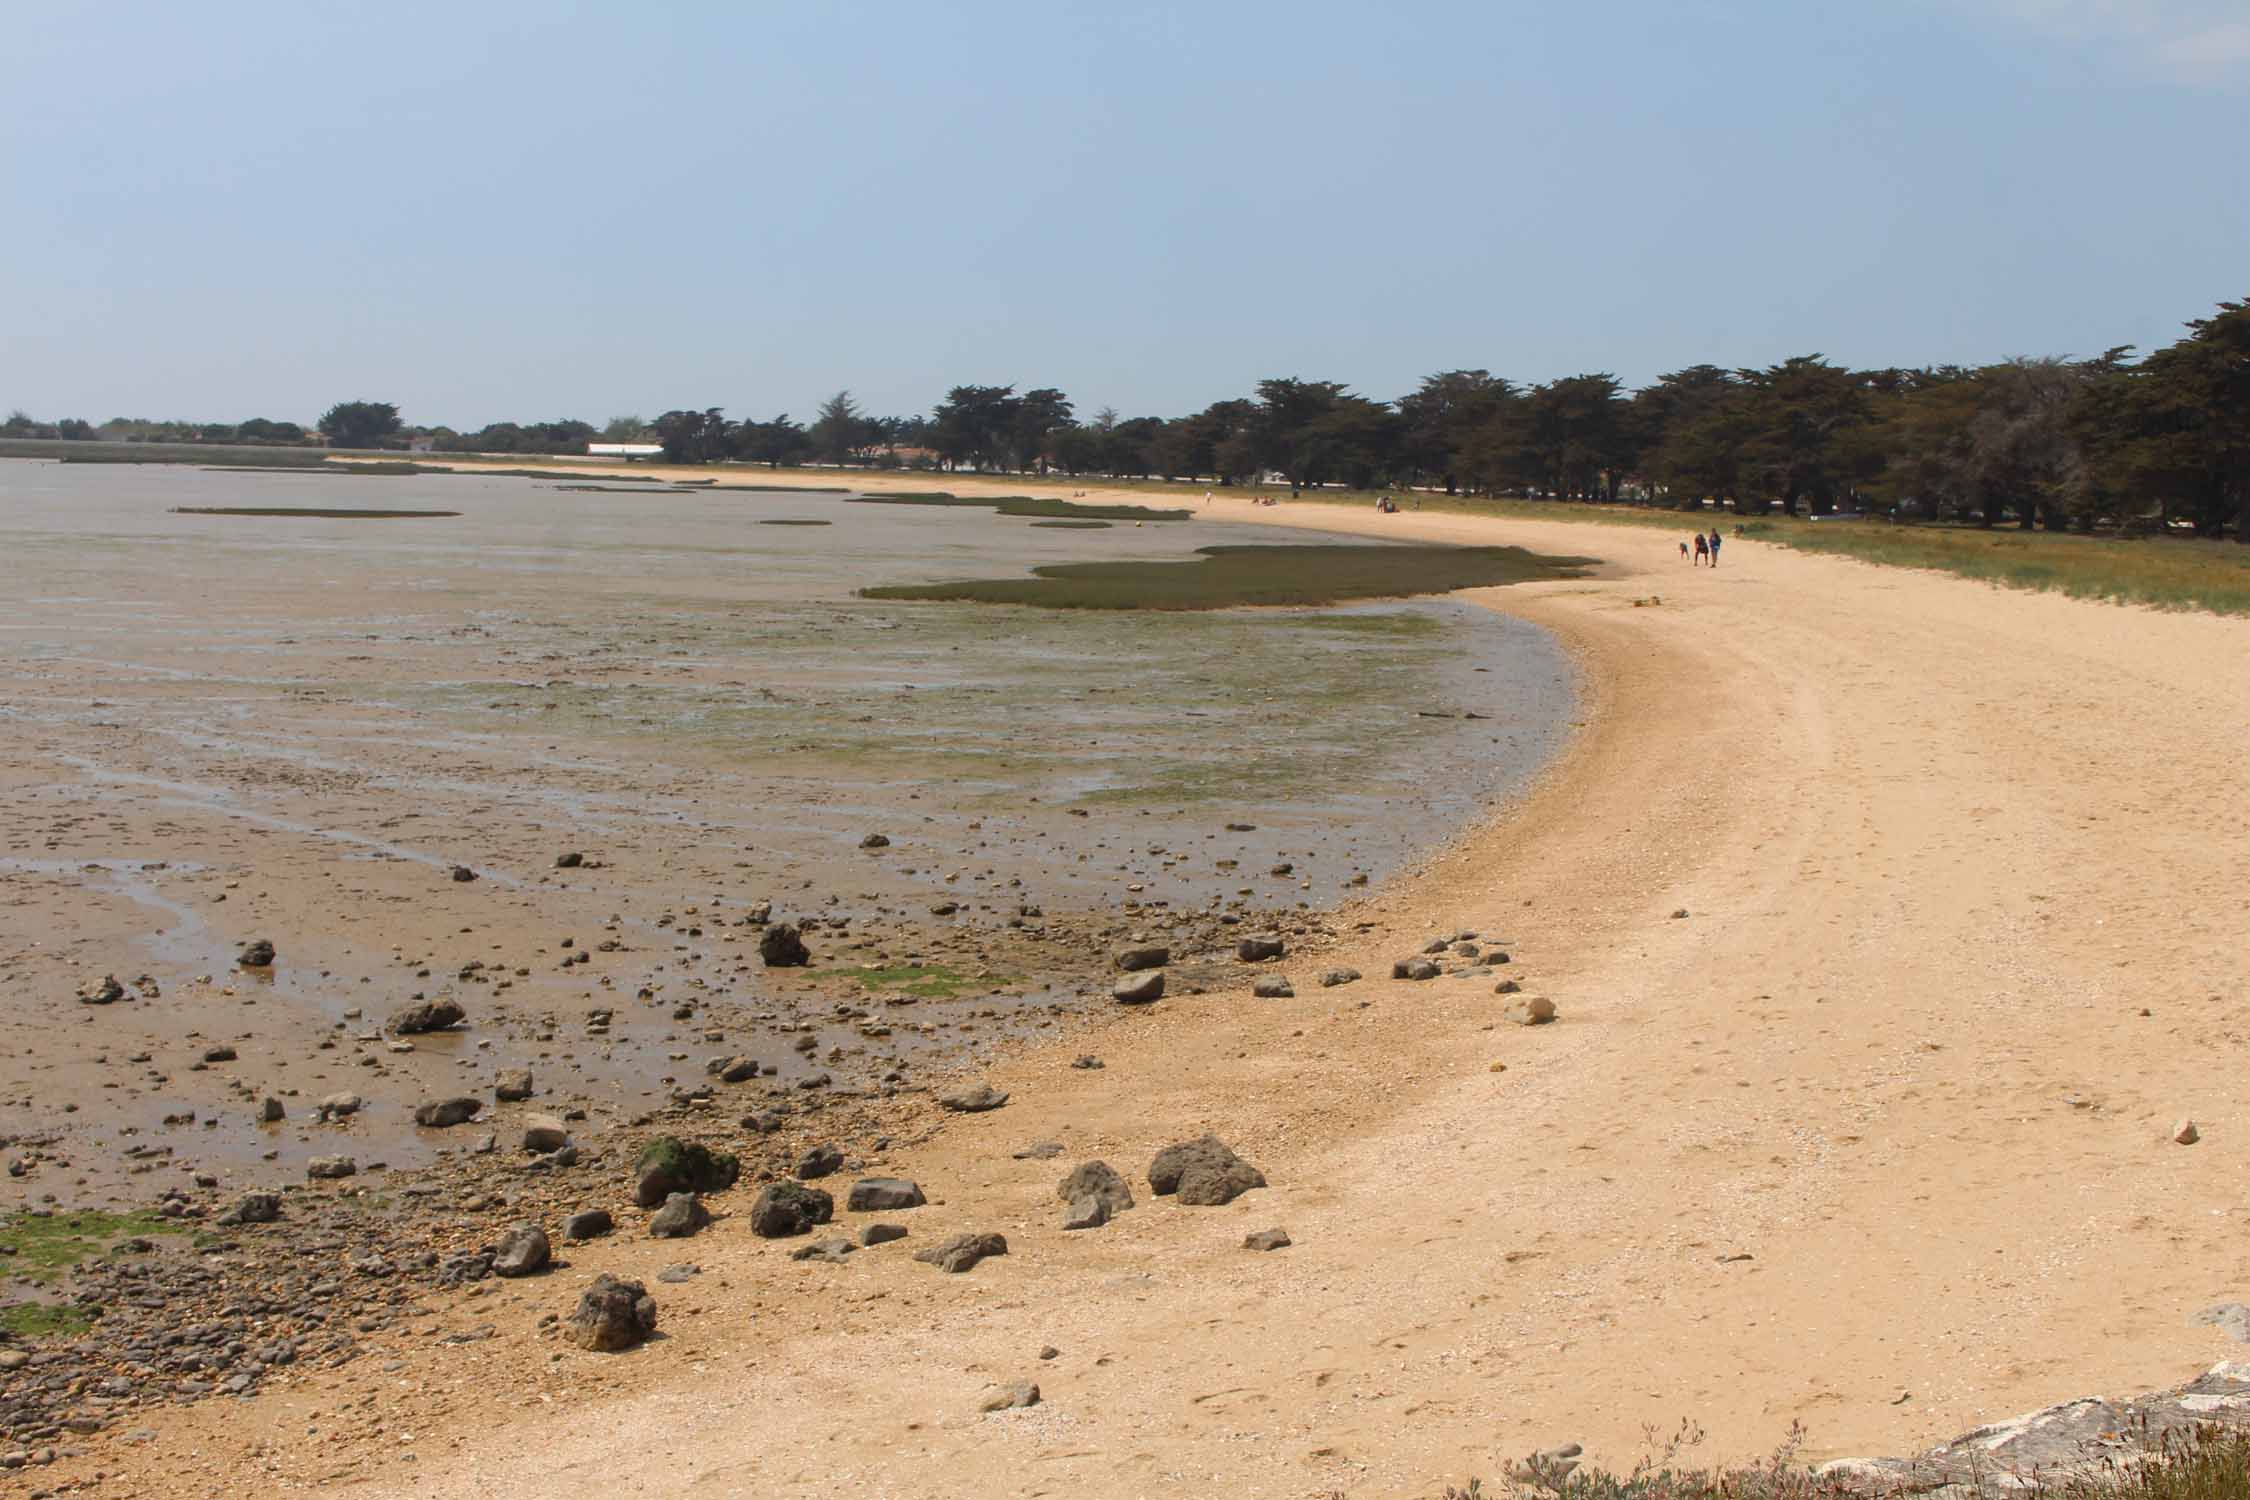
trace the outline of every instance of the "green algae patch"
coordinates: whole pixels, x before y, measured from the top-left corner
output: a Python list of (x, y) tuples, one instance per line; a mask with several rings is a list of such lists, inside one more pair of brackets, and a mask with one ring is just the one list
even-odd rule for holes
[(379, 519), (459, 517), (459, 511), (363, 508), (255, 507), (174, 507), (174, 514), (275, 518)]
[[(723, 1191), (733, 1186), (740, 1176), (740, 1160), (730, 1153), (716, 1153), (700, 1143), (684, 1142), (677, 1137), (663, 1136), (651, 1140), (637, 1158), (634, 1171), (637, 1177), (659, 1168), (672, 1185), (666, 1190), (708, 1193)], [(643, 1203), (645, 1207), (662, 1206), (660, 1197), (658, 1203)]]
[(1187, 509), (1162, 509), (1131, 505), (1089, 505), (1063, 499), (1023, 496), (978, 497), (957, 496), (946, 492), (893, 492), (889, 493), (849, 496), (846, 503), (863, 504), (887, 504), (953, 508), (987, 508), (1007, 517), (1102, 521), (1189, 520), (1195, 512)]
[(862, 597), (895, 600), (937, 600), (1030, 605), (1046, 608), (1124, 610), (1209, 610), (1251, 605), (1318, 606), (1363, 599), (1412, 597), (1537, 580), (1579, 578), (1595, 559), (1545, 556), (1514, 547), (1302, 545), (1205, 547), (1191, 560), (1095, 562), (1040, 566), (1031, 578), (881, 586), (860, 590)]
[(26, 1302), (0, 1307), (0, 1329), (15, 1337), (24, 1339), (70, 1337), (84, 1333), (93, 1327), (97, 1315), (90, 1309), (77, 1304)]
[(0, 1221), (0, 1274), (41, 1283), (55, 1282), (70, 1267), (106, 1252), (115, 1242), (136, 1236), (186, 1234), (192, 1226), (148, 1212), (119, 1213), (97, 1210), (47, 1214), (20, 1212)]
[(855, 982), (864, 989), (897, 992), (924, 999), (941, 1000), (951, 999), (966, 991), (985, 991), (1018, 982), (1008, 977), (978, 979), (941, 965), (903, 965), (888, 967), (859, 967), (809, 971), (812, 977), (845, 979)]

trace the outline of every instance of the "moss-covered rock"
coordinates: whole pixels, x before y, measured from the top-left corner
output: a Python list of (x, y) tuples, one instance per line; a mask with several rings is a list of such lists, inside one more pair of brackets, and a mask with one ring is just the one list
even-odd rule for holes
[(635, 1162), (636, 1202), (642, 1208), (659, 1208), (673, 1193), (708, 1193), (722, 1191), (734, 1185), (740, 1174), (740, 1160), (730, 1153), (714, 1152), (700, 1143), (685, 1142), (676, 1137), (666, 1136), (649, 1141)]

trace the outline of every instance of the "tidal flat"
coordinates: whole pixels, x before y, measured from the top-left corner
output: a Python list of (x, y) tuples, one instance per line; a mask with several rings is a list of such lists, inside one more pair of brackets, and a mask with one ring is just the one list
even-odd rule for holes
[[(348, 1154), (370, 1190), (352, 1199), (354, 1232), (404, 1253), (426, 1229), (415, 1186), (514, 1176), (519, 1157), (465, 1152), (476, 1130), (517, 1131), (524, 1108), (567, 1115), (589, 1171), (615, 1172), (651, 1130), (694, 1128), (771, 1173), (818, 1135), (850, 1144), (881, 1139), (896, 1101), (1109, 997), (1108, 946), (1153, 933), (1174, 944), (1177, 996), (1230, 988), (1238, 931), (1322, 941), (1341, 902), (1449, 839), (1526, 783), (1568, 734), (1573, 669), (1543, 632), (1457, 601), (1118, 616), (859, 598), (859, 588), (1094, 561), (1157, 562), (1266, 538), (1264, 528), (1185, 519), (1159, 527), (1051, 528), (985, 507), (861, 505), (837, 496), (680, 487), (649, 493), (583, 491), (532, 476), (328, 474), (0, 461), (0, 1019), (0, 1128), (27, 1165), (12, 1202), (137, 1211), (175, 1185), (194, 1219), (254, 1184), (302, 1184), (312, 1159)], [(387, 1022), (400, 1009), (442, 998), (467, 1011), (460, 1025), (404, 1039)], [(418, 1126), (416, 1105), (459, 1095), (484, 1100), (473, 1130)], [(786, 922), (811, 949), (799, 968), (761, 962), (763, 935)], [(339, 515), (374, 500), (387, 510), (458, 510), (390, 528)], [(502, 1069), (535, 1074), (529, 1101), (491, 1102)], [(256, 939), (275, 945), (272, 964), (239, 962)], [(582, 1191), (557, 1175), (553, 1207)]]

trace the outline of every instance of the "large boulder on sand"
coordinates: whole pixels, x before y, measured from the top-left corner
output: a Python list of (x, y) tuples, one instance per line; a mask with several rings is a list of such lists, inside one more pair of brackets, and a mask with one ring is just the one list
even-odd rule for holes
[(1209, 1206), (1226, 1204), (1245, 1191), (1267, 1186), (1264, 1176), (1212, 1134), (1163, 1149), (1152, 1161), (1148, 1173), (1151, 1190), (1160, 1196), (1175, 1195), (1182, 1204)]
[(806, 1187), (794, 1182), (776, 1182), (763, 1189), (749, 1211), (750, 1224), (754, 1233), (763, 1238), (779, 1238), (809, 1232), (814, 1226), (831, 1222), (834, 1210), (833, 1197), (825, 1191)]
[(620, 1281), (605, 1273), (599, 1276), (582, 1296), (579, 1305), (563, 1324), (565, 1336), (575, 1344), (590, 1351), (619, 1352), (641, 1343), (656, 1329), (657, 1306), (640, 1281)]

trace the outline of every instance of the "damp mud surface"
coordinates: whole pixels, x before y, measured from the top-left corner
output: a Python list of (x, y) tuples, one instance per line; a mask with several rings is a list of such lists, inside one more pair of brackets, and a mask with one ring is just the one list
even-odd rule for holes
[[(1460, 602), (1111, 616), (857, 598), (859, 588), (1061, 564), (1178, 559), (1266, 534), (1241, 524), (1059, 531), (986, 508), (879, 506), (799, 492), (583, 493), (524, 476), (390, 476), (384, 499), (458, 508), (411, 528), (363, 528), (328, 514), (266, 529), (195, 511), (269, 511), (366, 478), (0, 460), (0, 1141), (23, 1172), (0, 1181), (0, 1213), (153, 1211), (168, 1192), (198, 1219), (255, 1185), (303, 1186), (313, 1156), (353, 1156), (353, 1209), (373, 1235), (407, 1235), (422, 1184), (519, 1180), (520, 1156), (469, 1149), (488, 1130), (512, 1145), (528, 1112), (564, 1114), (591, 1161), (618, 1171), (641, 1136), (686, 1121), (763, 1141), (768, 1171), (810, 1134), (876, 1140), (891, 1105), (1091, 1006), (1110, 1006), (1109, 946), (1153, 931), (1174, 943), (1180, 993), (1226, 981), (1236, 934), (1272, 930), (1317, 942), (1353, 894), (1445, 842), (1524, 785), (1568, 733), (1573, 671), (1546, 634)], [(443, 998), (467, 1012), (459, 1027), (400, 1037), (385, 1022), (407, 1006)], [(416, 1105), (459, 1095), (482, 1101), (474, 1125), (420, 1128)], [(769, 968), (760, 944), (782, 922), (801, 929), (810, 962)], [(499, 1072), (526, 1067), (537, 1082), (528, 1101), (495, 1100)], [(740, 1084), (710, 1071), (729, 1057), (759, 1064)], [(239, 962), (258, 939), (278, 950), (271, 965)], [(361, 1107), (324, 1116), (319, 1102), (348, 1092)]]

